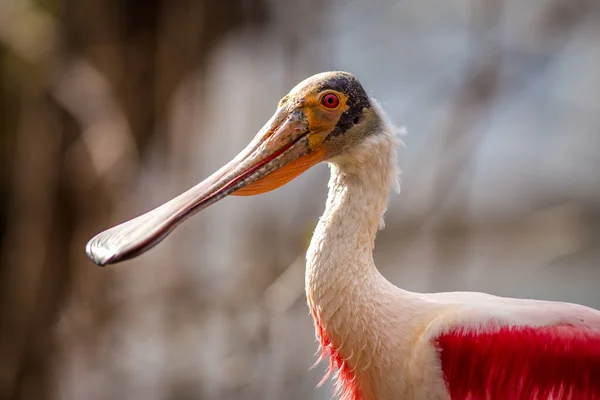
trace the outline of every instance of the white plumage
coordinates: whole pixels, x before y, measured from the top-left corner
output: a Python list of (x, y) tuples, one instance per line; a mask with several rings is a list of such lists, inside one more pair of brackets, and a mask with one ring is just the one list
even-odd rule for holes
[(305, 281), (308, 302), (324, 352), (331, 357), (332, 366), (339, 369), (339, 388), (343, 399), (380, 400), (416, 399), (600, 398), (600, 312), (574, 304), (505, 298), (469, 292), (426, 294), (410, 293), (391, 284), (376, 269), (372, 257), (376, 234), (385, 211), (389, 192), (397, 177), (396, 147), (399, 142), (391, 125), (378, 105), (367, 96), (357, 79), (348, 73), (332, 72), (313, 76), (302, 82), (283, 98), (275, 114), (246, 149), (231, 162), (196, 187), (157, 209), (103, 233), (91, 240), (87, 247), (89, 256), (100, 265), (137, 256), (156, 244), (186, 217), (230, 194), (257, 194), (280, 186), (321, 160), (327, 160), (332, 168), (325, 210), (316, 228), (308, 251)]

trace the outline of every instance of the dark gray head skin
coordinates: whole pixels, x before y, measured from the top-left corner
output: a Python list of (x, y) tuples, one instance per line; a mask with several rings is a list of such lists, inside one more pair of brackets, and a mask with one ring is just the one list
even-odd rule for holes
[(342, 113), (339, 120), (334, 129), (328, 136), (329, 140), (346, 132), (351, 129), (354, 125), (358, 125), (365, 117), (364, 113), (371, 108), (371, 102), (361, 84), (355, 76), (349, 73), (341, 72), (334, 73), (321, 84), (319, 88), (322, 91), (330, 90), (341, 92), (348, 96), (348, 109)]
[[(282, 99), (280, 106), (295, 98), (297, 106), (303, 107), (320, 104), (320, 98), (329, 93), (336, 93), (345, 104), (336, 115), (335, 125), (329, 129), (322, 143), (327, 152), (326, 160), (340, 154), (346, 149), (360, 142), (367, 136), (377, 131), (380, 120), (372, 105), (371, 101), (359, 80), (351, 73), (339, 71), (333, 71), (314, 75), (301, 82)], [(323, 116), (319, 113), (304, 112), (309, 119), (309, 126), (316, 125), (322, 122)]]
[(327, 82), (328, 89), (335, 89), (339, 90), (348, 96), (348, 109), (341, 116), (333, 131), (326, 138), (324, 145), (329, 147), (329, 158), (344, 152), (344, 150), (361, 142), (366, 137), (374, 133), (379, 131), (380, 119), (374, 109), (370, 100), (361, 84), (354, 75), (347, 73), (341, 73), (332, 78), (332, 81)]
[[(345, 150), (359, 143), (368, 136), (378, 131), (381, 121), (370, 100), (359, 81), (351, 73), (335, 71), (317, 74), (298, 84), (281, 100), (274, 114), (245, 149), (226, 165), (199, 184), (152, 211), (98, 234), (87, 243), (86, 250), (88, 255), (98, 266), (119, 262), (144, 253), (162, 240), (178, 225), (190, 216), (229, 195), (252, 195), (267, 192), (281, 186), (319, 162), (343, 154)], [(333, 97), (335, 102), (327, 103)]]

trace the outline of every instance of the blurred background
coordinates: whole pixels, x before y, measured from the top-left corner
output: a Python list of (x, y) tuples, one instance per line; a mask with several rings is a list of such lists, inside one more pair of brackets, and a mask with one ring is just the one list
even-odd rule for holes
[(400, 154), (402, 195), (391, 194), (385, 229), (378, 234), (375, 260), (384, 275), (394, 283), (412, 291), (477, 290), (507, 296), (572, 301), (600, 309), (600, 3), (596, 0), (407, 0), (399, 1), (151, 0), (144, 2), (116, 0), (0, 0), (0, 399), (331, 399), (331, 384), (315, 389), (325, 367), (311, 369), (317, 345), (304, 294), (304, 254), (325, 200), (328, 169), (322, 164), (283, 188), (258, 197), (226, 199), (185, 223), (157, 248), (135, 260), (102, 270), (85, 258), (84, 245), (93, 234), (150, 209), (197, 183), (241, 150), (273, 112), (278, 101), (295, 83), (317, 72), (339, 69), (354, 72), (395, 122), (408, 128)]

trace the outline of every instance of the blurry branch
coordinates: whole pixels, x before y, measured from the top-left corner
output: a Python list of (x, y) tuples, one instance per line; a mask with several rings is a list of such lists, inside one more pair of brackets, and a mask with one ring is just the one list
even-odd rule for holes
[(272, 283), (265, 291), (263, 299), (264, 303), (270, 312), (275, 315), (287, 312), (298, 300), (304, 296), (304, 288), (302, 284), (304, 278), (305, 264), (305, 254), (303, 251), (282, 274), (278, 277)]
[[(14, 394), (20, 368), (29, 359), (29, 363), (36, 364), (38, 360), (31, 360), (32, 353), (45, 355), (48, 350), (35, 348), (36, 342), (31, 339), (38, 323), (48, 317), (38, 315), (41, 302), (50, 300), (41, 296), (43, 285), (50, 283), (43, 278), (45, 265), (51, 251), (50, 247), (52, 242), (53, 211), (57, 196), (57, 182), (60, 164), (58, 163), (61, 139), (61, 129), (52, 108), (35, 92), (24, 97), (17, 136), (13, 170), (12, 195), (9, 204), (9, 216), (5, 239), (1, 246), (2, 252), (0, 275), (0, 292), (2, 292), (0, 304), (0, 353), (2, 360), (0, 364), (0, 398), (10, 398)], [(41, 398), (39, 393), (29, 393), (34, 398)], [(36, 365), (37, 371), (42, 371), (44, 366)], [(44, 391), (40, 387), (34, 391)]]
[(548, 3), (545, 9), (545, 13), (541, 13), (540, 21), (533, 26), (538, 28), (533, 33), (536, 48), (552, 52), (556, 51), (556, 46), (547, 46), (548, 43), (558, 40), (561, 44), (569, 39), (572, 31), (579, 27), (583, 19), (588, 17), (594, 12), (598, 13), (600, 10), (600, 4), (595, 0), (555, 0)]
[[(434, 224), (450, 212), (443, 207), (451, 196), (455, 196), (460, 199), (459, 203), (465, 205), (463, 199), (473, 166), (472, 159), (480, 142), (484, 128), (479, 126), (488, 116), (499, 93), (499, 82), (501, 69), (503, 65), (514, 61), (511, 51), (518, 47), (526, 47), (526, 52), (542, 51), (543, 55), (557, 55), (568, 40), (569, 36), (591, 9), (594, 2), (589, 0), (578, 0), (574, 2), (566, 0), (557, 0), (550, 2), (544, 7), (545, 12), (532, 22), (530, 30), (522, 42), (505, 43), (500, 40), (490, 42), (490, 37), (501, 37), (501, 34), (490, 35), (490, 33), (501, 28), (503, 24), (503, 8), (508, 6), (519, 7), (519, 5), (506, 4), (501, 0), (472, 0), (473, 17), (471, 28), (471, 57), (463, 85), (452, 108), (450, 121), (442, 137), (441, 149), (443, 166), (436, 169), (441, 172), (436, 179), (433, 201), (427, 212), (427, 224)], [(503, 81), (502, 91), (525, 90), (533, 81), (524, 70), (519, 78)], [(540, 75), (540, 70), (535, 69), (532, 73)], [(454, 212), (452, 218), (461, 216)], [(552, 60), (545, 60), (549, 65)]]
[[(138, 162), (138, 155), (135, 141), (130, 131), (125, 117), (113, 98), (109, 82), (91, 65), (81, 58), (70, 63), (53, 86), (53, 93), (56, 99), (78, 122), (82, 131), (81, 137), (74, 145), (70, 152), (80, 153), (79, 146), (84, 146), (90, 157), (97, 178), (108, 180), (108, 187), (114, 187), (115, 180), (122, 183), (128, 182)], [(82, 188), (93, 186), (96, 182), (83, 182), (88, 176), (80, 176), (79, 183)]]
[(56, 24), (52, 17), (36, 8), (34, 4), (26, 0), (4, 0), (0, 2), (0, 40), (19, 56), (28, 62), (34, 64), (42, 62), (47, 62), (56, 57), (58, 44), (58, 34)]
[[(473, 169), (473, 159), (485, 131), (480, 125), (485, 121), (491, 111), (498, 92), (498, 83), (502, 61), (502, 48), (497, 45), (491, 45), (481, 38), (489, 37), (489, 33), (500, 27), (503, 17), (503, 0), (472, 0), (473, 17), (471, 28), (471, 47), (473, 55), (470, 59), (473, 64), (468, 66), (464, 83), (451, 110), (449, 123), (441, 137), (442, 166), (437, 169), (439, 172), (434, 182), (433, 200), (430, 205), (424, 228), (434, 226), (434, 244), (437, 248), (435, 255), (437, 261), (433, 264), (441, 266), (432, 272), (437, 277), (431, 280), (433, 286), (441, 284), (443, 287), (434, 287), (433, 290), (447, 290), (453, 287), (453, 281), (462, 280), (455, 271), (443, 265), (449, 258), (447, 253), (456, 251), (448, 241), (448, 237), (452, 237), (456, 228), (455, 220), (464, 220), (467, 214), (468, 206), (466, 199)], [(458, 202), (448, 201), (452, 196), (456, 196)], [(443, 207), (449, 203), (454, 207), (450, 210)], [(466, 225), (463, 225), (463, 234), (468, 235)]]
[[(58, 26), (55, 20), (26, 0), (7, 0), (0, 3), (0, 40), (18, 56), (25, 61), (38, 67), (43, 74), (43, 84), (57, 101), (78, 123), (82, 130), (81, 142), (75, 143), (75, 147), (85, 146), (98, 179), (104, 178), (126, 180), (133, 168), (137, 163), (137, 153), (135, 141), (132, 136), (125, 117), (116, 103), (108, 80), (90, 64), (82, 59), (77, 59), (66, 64), (58, 42)], [(119, 173), (107, 174), (115, 166)], [(88, 182), (83, 187), (96, 183)]]
[[(2, 249), (0, 324), (0, 352), (2, 359), (0, 370), (0, 398), (43, 398), (48, 396), (48, 360), (53, 350), (53, 337), (47, 329), (60, 304), (61, 289), (71, 272), (67, 262), (69, 258), (69, 234), (64, 231), (63, 206), (56, 203), (61, 189), (62, 148), (64, 127), (60, 122), (60, 111), (48, 100), (47, 94), (64, 108), (79, 125), (83, 132), (71, 147), (85, 147), (90, 159), (70, 166), (73, 173), (81, 172), (81, 165), (93, 165), (95, 173), (78, 176), (104, 178), (111, 169), (119, 168), (119, 173), (109, 176), (123, 177), (136, 159), (135, 145), (125, 119), (112, 96), (109, 82), (89, 64), (80, 59), (66, 64), (59, 41), (59, 29), (56, 21), (26, 0), (7, 0), (0, 2), (0, 42), (36, 72), (33, 78), (24, 74), (21, 111), (16, 139), (9, 217)], [(45, 276), (53, 269), (51, 278)], [(81, 190), (86, 187), (79, 182)]]
[[(115, 276), (109, 271), (96, 270), (84, 257), (84, 242), (98, 226), (108, 224), (110, 204), (116, 204), (117, 195), (107, 202), (108, 193), (130, 182), (142, 152), (158, 140), (158, 151), (178, 162), (187, 149), (188, 137), (173, 137), (168, 125), (173, 95), (186, 77), (202, 68), (214, 46), (230, 31), (247, 23), (262, 24), (266, 21), (266, 4), (260, 0), (170, 2), (157, 0), (141, 5), (114, 0), (64, 1), (60, 19), (54, 19), (30, 0), (0, 0), (0, 46), (7, 49), (26, 68), (9, 72), (20, 87), (16, 91), (23, 99), (17, 119), (20, 125), (16, 135), (17, 150), (13, 156), (14, 176), (9, 186), (10, 214), (2, 245), (0, 277), (0, 398), (44, 400), (53, 396), (55, 390), (71, 390), (79, 384), (101, 399), (114, 389), (90, 389), (88, 365), (103, 364), (104, 376), (111, 376), (109, 357), (97, 346), (107, 336), (139, 324), (135, 317), (114, 307)], [(164, 292), (156, 294), (157, 303), (169, 304), (170, 296)], [(186, 279), (175, 269), (169, 272), (184, 285)], [(176, 333), (177, 328), (167, 325), (164, 332)], [(78, 359), (78, 368), (71, 372), (73, 359)], [(121, 283), (133, 275), (120, 275)], [(191, 379), (196, 385), (200, 378), (195, 375)], [(61, 329), (55, 329), (60, 314)], [(117, 397), (131, 398), (130, 392)]]
[[(535, 19), (521, 41), (504, 43), (501, 30), (504, 25), (504, 7), (520, 5), (493, 0), (472, 0), (471, 52), (464, 82), (451, 109), (449, 121), (442, 136), (440, 148), (442, 165), (436, 169), (439, 173), (435, 179), (433, 199), (426, 212), (422, 229), (432, 228), (437, 249), (435, 265), (440, 265), (433, 273), (437, 278), (432, 280), (434, 290), (452, 290), (460, 287), (461, 276), (444, 262), (452, 257), (459, 265), (466, 264), (466, 253), (455, 246), (449, 238), (461, 236), (469, 241), (472, 225), (468, 218), (469, 205), (467, 201), (470, 183), (475, 169), (474, 157), (485, 132), (485, 125), (500, 93), (499, 87), (502, 68), (527, 57), (536, 56), (541, 68), (535, 69), (530, 73), (538, 75), (556, 59), (562, 47), (569, 43), (569, 38), (591, 7), (591, 1), (587, 0), (572, 2), (564, 0), (549, 2)], [(510, 77), (502, 82), (502, 92), (526, 90), (535, 80), (529, 79), (526, 69), (519, 75)], [(517, 49), (526, 54), (518, 54)]]
[(539, 68), (521, 68), (517, 74), (502, 77), (502, 91), (515, 93), (528, 90), (537, 80), (532, 78), (543, 73), (569, 41), (570, 36), (594, 10), (600, 10), (600, 3), (589, 0), (553, 0), (544, 5), (541, 12), (533, 16), (521, 40), (501, 40), (504, 21), (504, 8), (519, 8), (520, 4), (506, 3), (502, 0), (472, 0), (471, 5), (472, 15), (471, 19), (469, 48), (470, 52), (463, 82), (449, 113), (451, 118), (441, 135), (430, 135), (431, 141), (422, 148), (440, 147), (441, 166), (435, 169), (440, 172), (435, 179), (435, 186), (432, 201), (416, 219), (425, 221), (423, 230), (442, 223), (444, 219), (451, 219), (460, 224), (468, 224), (468, 221), (460, 221), (461, 213), (443, 207), (451, 203), (464, 205), (470, 176), (474, 166), (472, 159), (485, 132), (485, 127), (480, 126), (486, 120), (499, 93), (500, 74), (503, 67), (511, 67), (510, 63), (531, 62), (533, 57), (539, 64)]
[[(473, 17), (471, 25), (471, 45), (472, 56), (467, 59), (473, 64), (466, 67), (465, 79), (450, 112), (450, 120), (442, 136), (440, 149), (443, 154), (441, 158), (443, 165), (438, 169), (439, 173), (436, 182), (433, 198), (433, 202), (427, 215), (431, 217), (437, 214), (444, 214), (449, 210), (444, 210), (443, 205), (448, 203), (449, 196), (457, 193), (459, 197), (463, 197), (467, 191), (465, 186), (469, 181), (465, 175), (485, 131), (479, 126), (488, 116), (498, 92), (498, 83), (502, 61), (502, 48), (498, 45), (491, 44), (482, 38), (489, 37), (489, 32), (498, 29), (501, 25), (503, 13), (503, 0), (472, 0)], [(464, 200), (459, 203), (464, 204)]]

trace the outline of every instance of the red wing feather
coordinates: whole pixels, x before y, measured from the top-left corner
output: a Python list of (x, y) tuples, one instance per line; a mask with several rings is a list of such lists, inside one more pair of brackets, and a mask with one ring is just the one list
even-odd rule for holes
[(452, 330), (437, 338), (444, 377), (452, 400), (499, 399), (600, 399), (600, 332), (567, 326), (553, 326), (549, 327), (504, 327), (495, 331), (481, 332), (470, 331), (462, 328)]
[(319, 360), (329, 357), (329, 367), (327, 372), (319, 384), (321, 385), (335, 372), (337, 377), (336, 388), (340, 395), (340, 400), (364, 400), (356, 381), (356, 377), (352, 368), (341, 356), (335, 346), (328, 337), (326, 332), (320, 321), (319, 317), (312, 307), (311, 311), (315, 325), (317, 337), (320, 343), (321, 356)]

